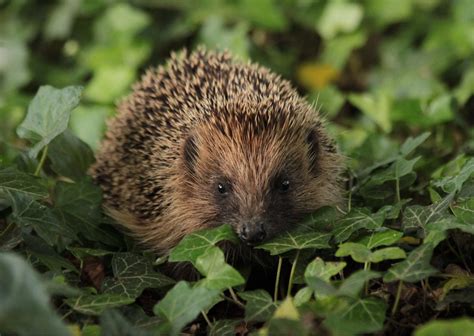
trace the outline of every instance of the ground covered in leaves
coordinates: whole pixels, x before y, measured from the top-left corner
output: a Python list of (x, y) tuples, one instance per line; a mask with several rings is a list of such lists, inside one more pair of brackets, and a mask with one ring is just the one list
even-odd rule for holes
[[(182, 332), (197, 335), (360, 335), (472, 335), (474, 326), (474, 2), (469, 0), (335, 1), (144, 1), (110, 3), (106, 0), (50, 2), (0, 1), (0, 31), (4, 42), (0, 47), (0, 167), (0, 334), (10, 335), (176, 335)], [(129, 91), (130, 85), (145, 67), (163, 62), (170, 50), (198, 44), (227, 48), (240, 57), (254, 59), (292, 80), (301, 92), (318, 105), (331, 122), (329, 127), (347, 158), (345, 208), (322, 208), (298, 228), (256, 248), (267, 265), (228, 265), (220, 243), (239, 244), (229, 225), (189, 235), (164, 258), (142, 251), (101, 211), (101, 193), (86, 173), (104, 129), (105, 118), (113, 114), (115, 101)], [(164, 274), (171, 264), (185, 262), (196, 271), (196, 281), (177, 281)]]

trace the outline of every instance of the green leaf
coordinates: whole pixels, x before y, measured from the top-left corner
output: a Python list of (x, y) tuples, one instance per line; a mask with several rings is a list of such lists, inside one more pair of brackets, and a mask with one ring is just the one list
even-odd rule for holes
[(335, 242), (342, 242), (346, 240), (355, 232), (361, 229), (372, 230), (376, 229), (382, 226), (385, 218), (385, 213), (380, 211), (374, 214), (371, 213), (368, 209), (362, 208), (353, 208), (350, 213), (336, 223), (333, 231), (334, 237)]
[(431, 321), (422, 326), (417, 327), (414, 333), (414, 336), (449, 336), (453, 335), (460, 336), (471, 336), (474, 329), (474, 319), (465, 317), (456, 319), (448, 320), (437, 320)]
[(471, 198), (455, 204), (451, 206), (451, 209), (456, 217), (458, 219), (462, 222), (466, 224), (470, 224), (473, 225), (474, 223), (474, 197), (472, 198)]
[(271, 255), (278, 255), (293, 250), (299, 250), (311, 248), (316, 249), (320, 249), (329, 248), (329, 240), (332, 234), (321, 232), (313, 232), (291, 231), (283, 234), (263, 244), (256, 247), (258, 249), (263, 249), (270, 252)]
[(348, 300), (346, 304), (329, 314), (323, 323), (323, 324), (335, 334), (346, 335), (353, 335), (376, 332), (382, 329), (385, 318), (385, 314), (387, 307), (385, 302), (377, 298), (369, 297), (370, 298)]
[(318, 257), (307, 265), (305, 272), (305, 279), (312, 277), (317, 277), (329, 283), (330, 278), (338, 273), (343, 270), (346, 265), (346, 262), (326, 262)]
[(104, 293), (108, 293), (124, 295), (131, 299), (135, 299), (147, 288), (158, 288), (170, 285), (174, 283), (174, 281), (166, 276), (153, 270), (151, 261), (144, 257), (131, 253), (117, 253), (113, 255), (112, 266), (114, 278), (106, 280), (103, 285), (104, 287)]
[(208, 288), (221, 290), (227, 288), (237, 286), (245, 283), (245, 280), (236, 269), (226, 263), (224, 254), (218, 247), (212, 247), (206, 250), (203, 254), (198, 257), (196, 261), (196, 267), (203, 276), (207, 277), (198, 283), (198, 284)]
[(28, 195), (17, 192), (7, 192), (8, 200), (12, 207), (12, 220), (27, 233), (29, 229), (34, 229), (36, 233), (50, 245), (52, 246), (58, 243), (65, 238), (76, 241), (77, 237), (74, 227), (69, 224), (56, 209), (53, 209), (46, 206), (29, 197)]
[(286, 28), (288, 24), (286, 17), (279, 7), (279, 3), (274, 0), (261, 0), (257, 1), (247, 0), (240, 0), (240, 5), (242, 14), (253, 23), (263, 28), (266, 28), (272, 30), (278, 30), (280, 31)]
[(263, 322), (268, 320), (273, 314), (277, 306), (273, 301), (272, 297), (264, 290), (256, 290), (243, 292), (237, 294), (246, 301), (245, 308), (245, 321), (259, 321)]
[(328, 2), (322, 13), (317, 26), (319, 33), (326, 39), (332, 39), (339, 33), (349, 33), (355, 31), (361, 22), (363, 15), (363, 9), (360, 4), (341, 1), (337, 1), (335, 2)]
[(126, 295), (107, 293), (102, 294), (94, 295), (83, 295), (76, 298), (71, 298), (64, 301), (73, 309), (83, 314), (88, 315), (99, 315), (105, 311), (105, 310), (126, 305), (133, 303), (135, 299), (132, 299)]
[(391, 266), (385, 275), (383, 280), (386, 282), (390, 282), (398, 280), (406, 282), (415, 282), (426, 278), (436, 273), (437, 271), (434, 267), (430, 265), (431, 256), (436, 245), (429, 243), (425, 243), (409, 253), (407, 259)]
[(30, 140), (34, 145), (30, 152), (31, 157), (36, 158), (39, 152), (57, 136), (66, 130), (72, 110), (79, 104), (82, 88), (75, 86), (70, 86), (63, 89), (57, 89), (50, 86), (41, 86), (28, 108), (27, 114), (24, 120), (19, 126), (17, 130), (19, 137)]
[(47, 294), (46, 290), (39, 276), (34, 269), (21, 258), (15, 254), (11, 253), (0, 253), (0, 298), (0, 333), (4, 333), (8, 334), (12, 333), (26, 336), (36, 334), (57, 336), (67, 335), (71, 334), (61, 320), (56, 314), (50, 304), (50, 299)]
[(151, 336), (155, 334), (144, 330), (139, 329), (133, 326), (122, 314), (115, 310), (106, 310), (100, 317), (100, 326), (102, 331), (101, 334), (103, 336), (125, 336), (129, 335), (146, 336)]
[(348, 242), (340, 245), (338, 249), (335, 254), (338, 257), (351, 256), (351, 258), (357, 262), (362, 263), (368, 262), (370, 258), (371, 252), (367, 247), (358, 243)]
[(348, 98), (351, 104), (352, 104), (359, 109), (379, 126), (386, 133), (390, 132), (392, 128), (392, 124), (390, 118), (390, 110), (391, 102), (388, 95), (385, 92), (379, 91), (372, 94), (367, 93), (357, 94), (350, 94)]
[(227, 240), (238, 244), (238, 239), (233, 230), (229, 225), (223, 225), (217, 228), (201, 230), (188, 235), (182, 239), (178, 245), (171, 250), (169, 260), (171, 262), (190, 261), (195, 265), (198, 257), (205, 253), (209, 249), (215, 246), (215, 244), (223, 240)]
[(208, 335), (211, 336), (235, 336), (236, 334), (236, 328), (240, 321), (236, 320), (232, 320), (222, 319), (214, 322), (208, 329)]
[(398, 247), (387, 247), (375, 251), (370, 254), (369, 261), (372, 263), (378, 263), (385, 260), (402, 259), (406, 258), (406, 254), (405, 251)]
[(405, 141), (402, 145), (400, 149), (400, 153), (404, 158), (412, 152), (424, 142), (426, 141), (426, 139), (432, 134), (429, 132), (425, 132), (420, 135), (414, 138), (410, 136)]
[(348, 242), (340, 245), (335, 255), (339, 257), (342, 257), (350, 255), (353, 260), (360, 263), (364, 263), (368, 262), (375, 263), (390, 259), (402, 259), (406, 257), (405, 252), (401, 249), (397, 247), (389, 247), (380, 249), (372, 252), (371, 250), (362, 244), (358, 243)]
[(306, 303), (312, 298), (313, 294), (313, 290), (309, 287), (303, 287), (295, 294), (294, 301), (295, 306), (298, 307)]
[(0, 198), (5, 199), (8, 192), (16, 193), (20, 193), (24, 194), (33, 199), (39, 199), (44, 198), (48, 196), (48, 192), (47, 187), (43, 180), (34, 176), (20, 171), (12, 167), (10, 167), (0, 170)]
[(58, 182), (55, 187), (54, 192), (54, 199), (56, 208), (60, 210), (65, 220), (86, 238), (93, 241), (98, 241), (115, 246), (120, 246), (121, 242), (118, 237), (113, 235), (101, 225), (102, 217), (101, 203), (102, 201), (102, 193), (99, 187), (93, 184), (90, 179), (84, 179), (76, 183), (72, 183)]
[(211, 304), (214, 302), (219, 295), (220, 291), (206, 288), (204, 287), (197, 287), (191, 288), (186, 282), (182, 281), (174, 286), (159, 303), (155, 305), (153, 310), (155, 314), (164, 319), (169, 325), (171, 335), (178, 335), (181, 330), (185, 325), (193, 320), (198, 316), (200, 312), (209, 309)]
[(51, 141), (48, 152), (48, 157), (51, 162), (51, 169), (60, 176), (67, 177), (75, 181), (78, 181), (86, 175), (87, 170), (94, 160), (94, 156), (92, 151), (88, 146), (88, 145), (78, 138), (70, 131), (67, 130)]
[(373, 271), (363, 270), (359, 270), (348, 277), (342, 284), (338, 289), (336, 295), (341, 296), (347, 296), (357, 298), (362, 290), (366, 282), (373, 279), (380, 277), (379, 273)]
[(433, 183), (435, 186), (440, 187), (447, 193), (451, 193), (460, 191), (463, 185), (474, 173), (474, 158), (470, 158), (464, 165), (459, 173), (453, 176), (449, 176), (445, 177), (440, 180)]
[(386, 228), (384, 228), (379, 232), (375, 232), (370, 235), (363, 238), (358, 241), (358, 243), (363, 245), (370, 249), (373, 249), (377, 247), (384, 246), (388, 246), (394, 244), (399, 241), (404, 234), (401, 232)]

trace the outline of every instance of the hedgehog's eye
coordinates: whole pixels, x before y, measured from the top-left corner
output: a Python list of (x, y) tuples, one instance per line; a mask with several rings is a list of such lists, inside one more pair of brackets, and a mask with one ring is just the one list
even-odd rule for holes
[(282, 192), (287, 192), (289, 190), (290, 186), (290, 181), (288, 179), (284, 179), (280, 182), (279, 186), (279, 190)]
[(282, 181), (280, 185), (280, 190), (284, 192), (288, 191), (290, 186), (290, 181), (286, 179)]
[(226, 194), (228, 190), (227, 189), (225, 184), (223, 183), (218, 183), (217, 188), (218, 192), (221, 194)]

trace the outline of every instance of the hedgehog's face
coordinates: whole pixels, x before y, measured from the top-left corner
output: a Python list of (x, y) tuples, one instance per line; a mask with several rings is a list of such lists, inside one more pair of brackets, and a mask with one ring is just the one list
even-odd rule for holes
[(249, 128), (225, 130), (211, 126), (207, 126), (194, 132), (186, 141), (183, 147), (183, 161), (187, 172), (186, 193), (192, 203), (197, 205), (194, 216), (206, 226), (212, 226), (226, 223), (232, 226), (243, 242), (249, 245), (255, 245), (286, 231), (293, 229), (305, 216), (314, 211), (325, 203), (326, 183), (334, 183), (333, 179), (327, 179), (320, 173), (325, 169), (324, 162), (318, 160), (322, 153), (317, 132), (313, 129), (301, 128), (269, 131), (265, 130), (253, 131)]

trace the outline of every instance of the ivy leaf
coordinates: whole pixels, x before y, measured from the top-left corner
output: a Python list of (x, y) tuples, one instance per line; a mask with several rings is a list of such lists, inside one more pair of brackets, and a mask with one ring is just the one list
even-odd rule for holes
[(201, 230), (188, 235), (182, 239), (178, 245), (171, 250), (169, 260), (171, 262), (191, 261), (195, 265), (198, 257), (203, 254), (209, 249), (215, 246), (215, 244), (223, 240), (227, 240), (238, 244), (238, 239), (233, 230), (229, 225), (223, 225), (217, 228)]
[(464, 165), (459, 173), (453, 176), (449, 176), (445, 177), (440, 180), (433, 183), (435, 186), (440, 187), (447, 193), (455, 193), (461, 190), (463, 185), (474, 173), (474, 158), (470, 158)]
[(196, 259), (196, 267), (203, 276), (207, 277), (200, 281), (199, 284), (212, 289), (223, 289), (236, 286), (245, 283), (245, 280), (236, 269), (226, 263), (224, 253), (218, 247), (211, 247)]
[(348, 242), (340, 245), (338, 249), (335, 254), (338, 257), (351, 256), (352, 259), (357, 262), (362, 263), (368, 262), (370, 258), (371, 252), (367, 247), (358, 243)]
[(403, 235), (403, 233), (398, 231), (386, 228), (383, 228), (383, 231), (375, 232), (370, 235), (363, 238), (358, 241), (358, 243), (363, 245), (372, 250), (377, 247), (383, 246), (387, 246), (397, 243)]
[(356, 231), (362, 229), (373, 230), (381, 227), (385, 219), (385, 213), (381, 211), (373, 214), (367, 209), (363, 208), (354, 208), (343, 218), (337, 222), (335, 226), (333, 231), (334, 237), (335, 242), (341, 242), (346, 240)]
[(348, 242), (340, 245), (335, 255), (339, 257), (342, 257), (350, 255), (353, 260), (360, 263), (364, 263), (368, 262), (375, 263), (390, 259), (402, 259), (406, 257), (405, 251), (397, 247), (390, 247), (384, 248), (374, 251), (372, 251), (368, 248), (362, 244), (358, 243)]
[(417, 282), (434, 274), (438, 271), (433, 267), (430, 264), (431, 257), (436, 244), (432, 243), (425, 243), (414, 250), (408, 255), (407, 259), (391, 266), (391, 267), (384, 276), (384, 282), (390, 282), (400, 280), (406, 282)]
[(368, 260), (372, 263), (378, 263), (385, 260), (401, 259), (405, 259), (406, 255), (405, 251), (398, 247), (387, 247), (372, 252)]
[(451, 203), (453, 199), (454, 195), (450, 194), (441, 200), (428, 206), (424, 206), (416, 205), (410, 206), (405, 209), (402, 220), (404, 230), (417, 229), (425, 230), (425, 226), (429, 223), (437, 221), (441, 219), (447, 215), (446, 211)]
[(51, 86), (41, 86), (28, 108), (27, 114), (24, 120), (17, 129), (17, 133), (20, 138), (29, 139), (34, 145), (29, 153), (32, 158), (36, 158), (39, 152), (57, 136), (66, 130), (72, 110), (79, 104), (82, 88), (77, 86), (70, 86), (63, 89), (57, 89)]
[(429, 322), (424, 325), (417, 328), (414, 333), (414, 336), (447, 336), (451, 335), (462, 336), (471, 336), (474, 329), (474, 319), (465, 317), (461, 318), (448, 320), (434, 320)]
[(12, 167), (9, 167), (4, 169), (0, 170), (0, 198), (5, 199), (7, 196), (7, 192), (14, 193), (19, 193), (24, 194), (31, 198), (35, 200), (44, 198), (48, 196), (48, 192), (46, 184), (43, 180), (34, 176), (20, 171)]
[(305, 333), (298, 310), (296, 308), (292, 297), (287, 296), (283, 302), (278, 306), (268, 324), (268, 334), (271, 335), (281, 334), (282, 335), (301, 335)]
[(320, 249), (329, 248), (329, 242), (331, 235), (330, 233), (318, 232), (312, 232), (294, 231), (292, 232), (287, 232), (273, 239), (268, 242), (258, 246), (256, 248), (265, 250), (270, 252), (271, 255), (278, 255), (293, 250), (299, 250), (311, 248), (316, 249)]
[(246, 301), (245, 308), (245, 320), (248, 321), (264, 322), (271, 318), (277, 306), (273, 301), (272, 297), (264, 290), (256, 290), (243, 292), (237, 294)]
[(100, 317), (100, 326), (102, 331), (101, 335), (106, 336), (125, 336), (129, 335), (146, 336), (150, 336), (154, 335), (153, 333), (143, 330), (137, 328), (132, 325), (122, 314), (115, 310), (111, 309), (104, 312)]
[(346, 262), (326, 262), (318, 257), (307, 265), (304, 275), (306, 280), (311, 277), (317, 277), (329, 283), (330, 278), (335, 275), (339, 273), (346, 266)]
[(50, 299), (44, 286), (42, 281), (36, 271), (20, 257), (12, 253), (0, 253), (0, 298), (0, 333), (25, 335), (31, 335), (36, 334), (57, 336), (70, 334), (67, 328), (61, 320), (55, 313), (50, 304)]
[(470, 224), (473, 225), (474, 223), (474, 198), (470, 198), (455, 204), (451, 206), (451, 209), (457, 219), (466, 224)]
[(153, 270), (151, 262), (144, 257), (131, 253), (118, 253), (113, 256), (112, 263), (114, 278), (108, 279), (104, 282), (104, 293), (121, 294), (133, 299), (137, 298), (145, 288), (157, 288), (167, 286), (172, 284), (175, 282), (166, 276)]
[(345, 305), (340, 305), (339, 308), (329, 314), (323, 323), (323, 324), (335, 334), (349, 335), (353, 335), (369, 333), (373, 333), (379, 331), (383, 328), (387, 306), (385, 302), (377, 298), (369, 297), (370, 298), (347, 300)]
[(400, 149), (400, 154), (404, 157), (405, 157), (422, 144), (430, 136), (430, 132), (425, 132), (420, 135), (414, 138), (410, 136), (409, 138), (405, 140)]
[(73, 134), (70, 130), (67, 130), (55, 138), (50, 144), (48, 152), (48, 157), (51, 162), (51, 169), (60, 176), (64, 176), (76, 181), (78, 181), (85, 177), (88, 168), (94, 161), (94, 154), (88, 145)]
[(233, 320), (221, 319), (223, 320), (218, 320), (213, 323), (212, 324), (208, 329), (208, 335), (211, 336), (235, 336), (236, 334), (236, 327), (238, 326), (239, 322), (238, 320)]
[(342, 284), (338, 289), (336, 295), (341, 296), (347, 296), (357, 298), (363, 288), (365, 283), (370, 280), (380, 277), (380, 274), (376, 272), (367, 270), (359, 270), (348, 277)]
[(200, 312), (209, 309), (211, 304), (216, 300), (219, 295), (220, 291), (203, 287), (195, 287), (191, 288), (185, 281), (181, 281), (174, 286), (165, 296), (162, 300), (155, 305), (153, 311), (157, 315), (167, 322), (169, 330), (169, 334), (174, 335), (178, 335), (181, 330), (185, 325), (193, 320), (198, 316)]
[(121, 246), (120, 238), (117, 237), (100, 225), (102, 218), (101, 201), (102, 203), (102, 193), (99, 187), (93, 184), (90, 179), (84, 179), (76, 183), (72, 183), (58, 182), (54, 190), (54, 199), (56, 208), (61, 211), (62, 216), (64, 216), (64, 220), (75, 227), (77, 231), (84, 235), (88, 239), (94, 241), (98, 240), (114, 246)]
[(55, 245), (65, 238), (72, 240), (76, 240), (77, 236), (75, 228), (70, 225), (61, 215), (61, 213), (38, 202), (32, 198), (28, 194), (24, 194), (17, 192), (9, 192), (7, 193), (12, 209), (12, 219), (25, 233), (32, 229), (51, 246)]
[(104, 294), (92, 295), (83, 295), (76, 298), (71, 298), (64, 301), (73, 309), (83, 314), (88, 315), (99, 315), (108, 309), (122, 306), (130, 304), (134, 302), (134, 300), (126, 295), (109, 293), (102, 293)]

